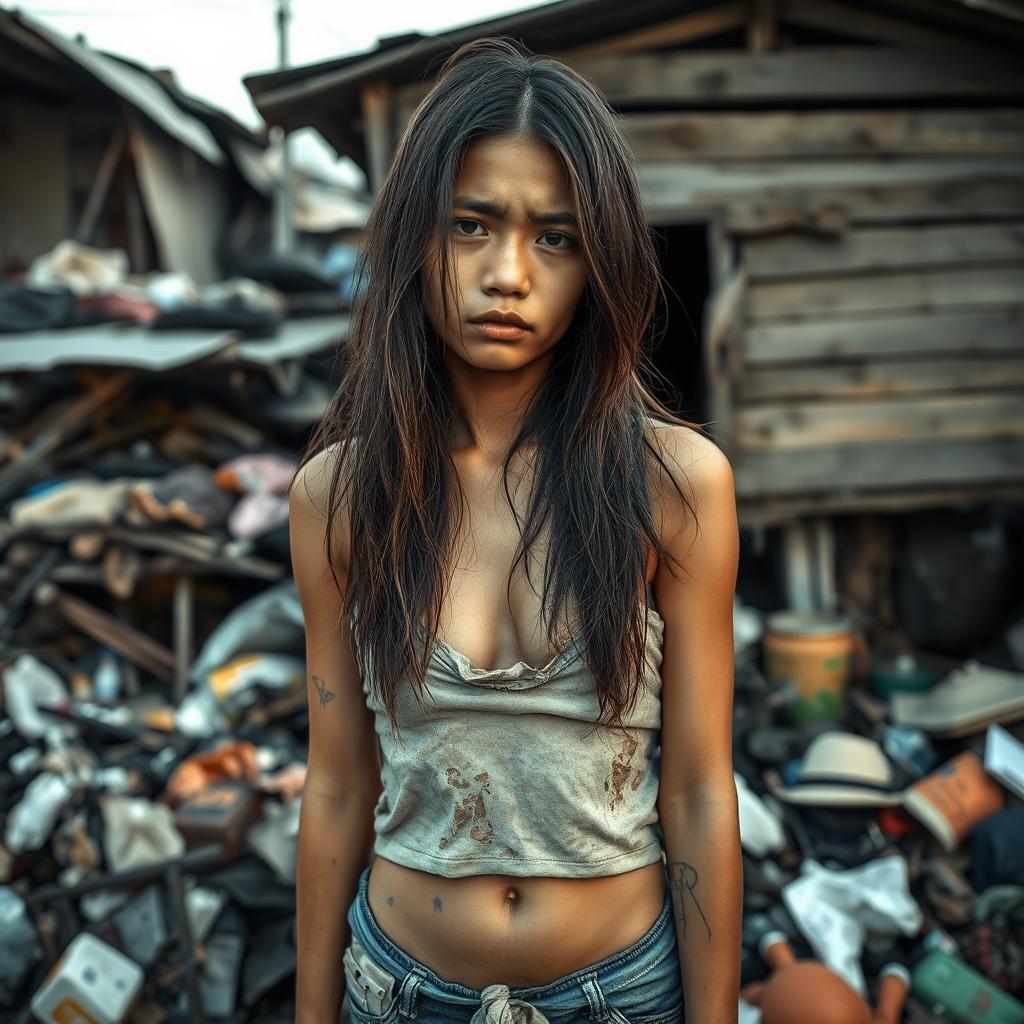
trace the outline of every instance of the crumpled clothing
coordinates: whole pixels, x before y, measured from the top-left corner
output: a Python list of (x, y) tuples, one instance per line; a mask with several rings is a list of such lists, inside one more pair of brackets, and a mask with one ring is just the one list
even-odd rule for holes
[(225, 489), (239, 492), (285, 494), (295, 473), (296, 465), (294, 460), (272, 453), (248, 453), (232, 459), (220, 465), (214, 473), (214, 479), (218, 485)]
[(135, 480), (120, 477), (112, 480), (76, 479), (57, 480), (24, 496), (13, 503), (8, 514), (12, 524), (21, 527), (43, 526), (48, 527), (83, 528), (100, 525), (111, 525), (120, 518)]
[(225, 779), (243, 779), (254, 784), (258, 778), (257, 750), (249, 740), (223, 741), (216, 749), (189, 757), (177, 766), (169, 779), (163, 795), (164, 800), (172, 806), (177, 806), (194, 796), (213, 782)]
[(866, 996), (867, 988), (860, 964), (860, 955), (867, 933), (876, 934), (913, 936), (920, 930), (924, 915), (909, 891), (907, 862), (901, 855), (882, 857), (853, 869), (834, 871), (809, 858), (802, 863), (802, 875), (783, 889), (784, 903), (818, 958), (839, 975), (861, 995)]
[(481, 1006), (472, 1017), (470, 1024), (549, 1024), (548, 1018), (529, 1002), (511, 997), (509, 986), (502, 984), (491, 984), (482, 990), (481, 999)]
[(233, 537), (244, 540), (254, 540), (278, 526), (288, 521), (289, 513), (289, 500), (285, 496), (267, 493), (247, 493), (240, 498), (228, 517), (228, 530)]

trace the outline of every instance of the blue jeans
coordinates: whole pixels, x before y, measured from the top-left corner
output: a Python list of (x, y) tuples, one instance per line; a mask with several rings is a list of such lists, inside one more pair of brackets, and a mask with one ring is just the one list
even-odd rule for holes
[(366, 894), (370, 867), (361, 872), (357, 894), (346, 914), (353, 938), (346, 953), (357, 952), (363, 966), (369, 959), (369, 975), (386, 984), (393, 979), (392, 993), (366, 1011), (362, 994), (346, 971), (345, 1001), (353, 1024), (403, 1024), (412, 1018), (419, 1024), (502, 1024), (513, 1021), (519, 1024), (572, 1024), (598, 1021), (613, 1024), (684, 1024), (682, 983), (671, 895), (667, 882), (662, 910), (647, 932), (628, 947), (544, 985), (519, 988), (496, 984), (481, 990), (446, 981), (392, 942), (383, 932), (371, 913)]

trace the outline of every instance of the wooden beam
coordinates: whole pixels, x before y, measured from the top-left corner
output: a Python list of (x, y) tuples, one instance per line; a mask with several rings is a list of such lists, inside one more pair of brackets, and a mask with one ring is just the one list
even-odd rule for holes
[(1024, 391), (1008, 389), (984, 394), (903, 395), (874, 399), (791, 400), (740, 407), (734, 414), (736, 444), (743, 452), (792, 450), (807, 451), (821, 447), (874, 442), (883, 447), (898, 442), (932, 440), (940, 449), (947, 441), (971, 439), (984, 444), (996, 438), (1016, 438), (1024, 461)]
[(763, 53), (778, 49), (779, 45), (779, 0), (750, 0), (749, 7), (750, 11), (747, 26), (747, 49), (754, 53)]
[[(127, 136), (126, 130), (123, 124), (118, 124), (105, 149), (98, 168), (83, 210), (73, 236), (75, 240), (85, 245), (89, 244), (99, 216), (106, 201), (114, 174), (125, 152)], [(133, 268), (139, 273), (144, 269), (137, 265)]]
[(964, 157), (988, 155), (1012, 156), (1024, 166), (1024, 109), (973, 109), (833, 110), (698, 113), (686, 111), (650, 113), (627, 112), (619, 116), (619, 125), (638, 161), (646, 163), (689, 160), (741, 162), (760, 162), (782, 157), (793, 159), (850, 157), (859, 159), (886, 156), (943, 156)]
[(906, 488), (893, 484), (882, 490), (850, 489), (846, 487), (829, 492), (813, 492), (805, 496), (798, 494), (786, 497), (765, 495), (737, 500), (738, 515), (741, 528), (754, 529), (783, 524), (803, 515), (842, 515), (867, 512), (888, 513), (943, 507), (971, 507), (983, 502), (1018, 504), (1024, 502), (1024, 481), (1007, 483), (975, 484), (969, 487), (955, 486), (948, 487)]
[(361, 89), (363, 129), (367, 149), (370, 191), (375, 194), (379, 189), (386, 175), (391, 160), (393, 141), (392, 108), (392, 88), (386, 80), (376, 80), (364, 84)]
[(948, 25), (951, 30), (966, 30), (975, 31), (992, 43), (1013, 46), (1013, 42), (1024, 40), (1024, 22), (987, 11), (971, 10), (966, 3), (937, 3), (933, 0), (887, 0), (887, 6), (897, 12), (901, 10), (921, 15), (935, 23)]
[(561, 61), (572, 64), (578, 58), (627, 53), (662, 47), (682, 45), (738, 28), (747, 22), (748, 12), (746, 2), (731, 2), (705, 10), (690, 13), (653, 25), (617, 34), (606, 39), (556, 51), (554, 55)]
[(194, 597), (193, 596), (193, 580), (187, 575), (180, 575), (175, 581), (173, 611), (174, 633), (174, 704), (179, 705), (186, 696), (188, 688), (188, 676), (193, 658)]
[(713, 422), (711, 431), (716, 440), (728, 450), (733, 402), (732, 389), (736, 376), (733, 366), (742, 347), (742, 323), (746, 278), (743, 268), (730, 251), (732, 244), (719, 218), (709, 223), (710, 292), (704, 306), (702, 332), (703, 360), (709, 409)]
[(910, 395), (932, 392), (996, 391), (1001, 388), (1024, 389), (1024, 355), (1014, 352), (1003, 356), (893, 361), (889, 360), (851, 363), (835, 362), (826, 365), (749, 368), (738, 378), (735, 388), (737, 405), (802, 398), (824, 400)]
[(743, 357), (747, 366), (766, 366), (825, 360), (902, 359), (908, 357), (925, 358), (942, 355), (1019, 352), (1024, 334), (1024, 304), (1015, 304), (990, 309), (915, 311), (906, 313), (842, 318), (808, 318), (800, 322), (769, 322), (748, 326), (744, 332)]
[(777, 282), (752, 282), (748, 290), (747, 314), (750, 320), (784, 318), (794, 321), (822, 315), (881, 312), (921, 311), (931, 309), (1017, 303), (1024, 294), (1024, 263), (1012, 264), (975, 265), (959, 268), (939, 268), (920, 271), (875, 273)]
[(793, 234), (747, 240), (743, 245), (751, 280), (780, 279), (898, 268), (902, 270), (948, 265), (967, 265), (975, 261), (1002, 262), (1024, 262), (1024, 222), (1008, 222), (1003, 224), (925, 225), (910, 227), (875, 227), (852, 230), (842, 237), (830, 238)]
[(692, 52), (682, 51), (652, 54), (629, 54), (579, 59), (573, 66), (596, 82), (615, 106), (652, 103), (679, 104), (695, 108), (740, 102), (809, 102), (821, 107), (837, 99), (852, 100), (862, 99), (885, 100), (985, 97), (1020, 97), (1024, 92), (1024, 69), (1019, 62), (991, 53), (984, 59), (967, 56), (952, 63), (946, 54), (905, 47), (822, 46), (753, 54), (740, 51)]
[(709, 209), (725, 208), (730, 232), (737, 234), (757, 234), (790, 229), (843, 234), (852, 222), (869, 223), (899, 222), (912, 218), (936, 222), (968, 218), (1024, 216), (1024, 178), (1013, 164), (1004, 160), (975, 158), (968, 160), (886, 160), (836, 161), (818, 160), (765, 162), (759, 165), (704, 165), (686, 161), (637, 165), (638, 181), (649, 219), (665, 224), (705, 218)]
[(781, 16), (787, 23), (883, 43), (888, 45), (897, 44), (921, 47), (940, 47), (978, 53), (983, 52), (983, 47), (964, 40), (958, 32), (932, 28), (906, 19), (872, 12), (829, 0), (782, 0)]
[(96, 414), (124, 392), (135, 380), (138, 375), (135, 370), (125, 369), (109, 375), (89, 391), (73, 398), (51, 423), (35, 435), (15, 460), (0, 470), (0, 500), (8, 498), (19, 491), (33, 476), (44, 460), (65, 442), (84, 428)]
[(882, 444), (875, 442), (857, 444), (827, 445), (783, 451), (738, 451), (731, 456), (738, 497), (755, 498), (772, 495), (804, 497), (839, 492), (852, 495), (855, 489), (954, 486), (966, 489), (986, 485), (1005, 487), (1013, 483), (1024, 483), (1024, 447), (1019, 436), (989, 438), (944, 440), (940, 445), (931, 439)]

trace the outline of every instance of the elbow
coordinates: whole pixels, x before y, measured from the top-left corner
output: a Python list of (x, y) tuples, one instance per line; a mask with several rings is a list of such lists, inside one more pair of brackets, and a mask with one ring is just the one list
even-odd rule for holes
[(689, 810), (701, 810), (719, 808), (738, 808), (738, 795), (734, 776), (730, 768), (728, 774), (722, 773), (700, 779), (685, 786), (659, 787), (658, 804), (659, 812), (664, 808), (683, 807)]

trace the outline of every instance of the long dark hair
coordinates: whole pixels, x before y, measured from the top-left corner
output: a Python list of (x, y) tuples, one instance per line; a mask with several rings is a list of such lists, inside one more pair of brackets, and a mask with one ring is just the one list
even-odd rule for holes
[[(470, 142), (495, 133), (527, 134), (551, 145), (564, 161), (577, 207), (589, 278), (570, 327), (555, 346), (551, 365), (503, 462), (503, 487), (510, 504), (508, 470), (517, 450), (528, 444), (536, 451), (532, 488), (514, 569), (547, 522), (551, 530), (542, 588), (549, 645), (553, 646), (572, 600), (580, 610), (576, 641), (596, 680), (601, 722), (620, 723), (644, 679), (645, 625), (642, 602), (649, 544), (663, 561), (674, 561), (653, 521), (649, 470), (664, 467), (647, 416), (702, 430), (663, 407), (642, 383), (639, 370), (655, 372), (645, 350), (661, 284), (658, 258), (644, 213), (629, 150), (606, 99), (590, 81), (557, 60), (533, 54), (510, 37), (488, 37), (466, 43), (446, 59), (437, 81), (410, 118), (369, 216), (356, 272), (357, 285), (340, 384), (298, 464), (329, 448), (334, 450), (327, 514), (329, 523), (347, 501), (350, 533), (350, 560), (344, 606), (362, 671), (372, 662), (371, 686), (387, 713), (393, 735), (400, 735), (395, 709), (398, 687), (411, 669), (420, 706), (454, 545), (462, 522), (461, 484), (447, 444), (453, 408), (443, 357), (444, 347), (425, 312), (420, 271), (438, 244), (442, 303), (447, 305), (451, 275), (448, 239), (453, 184)], [(328, 539), (328, 557), (336, 584), (334, 541)], [(418, 624), (424, 623), (428, 642), (420, 646)]]

